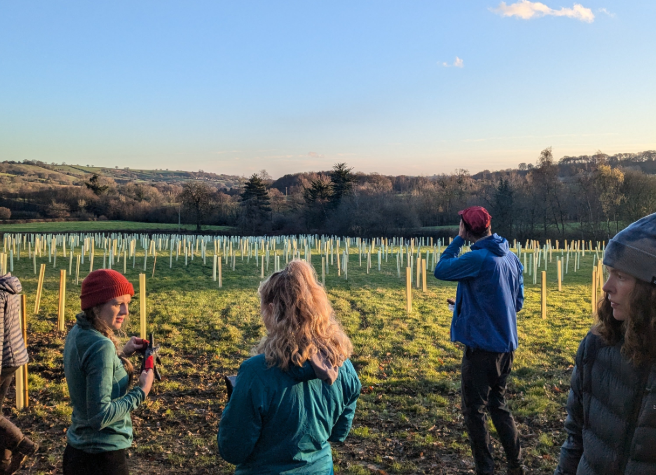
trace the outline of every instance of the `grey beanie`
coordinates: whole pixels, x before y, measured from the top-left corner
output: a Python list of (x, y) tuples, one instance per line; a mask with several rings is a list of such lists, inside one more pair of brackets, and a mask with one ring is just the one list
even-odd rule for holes
[(611, 239), (606, 247), (603, 264), (627, 273), (640, 280), (656, 284), (656, 212), (634, 222)]

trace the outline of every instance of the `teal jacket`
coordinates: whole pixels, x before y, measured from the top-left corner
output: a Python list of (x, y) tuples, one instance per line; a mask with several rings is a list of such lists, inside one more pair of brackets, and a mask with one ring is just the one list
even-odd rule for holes
[(361, 386), (359, 379), (350, 361), (346, 360), (338, 372), (337, 378), (332, 385), (319, 379), (309, 361), (302, 367), (292, 367), (286, 372), (277, 367), (268, 367), (264, 355), (257, 355), (245, 361), (239, 370), (234, 391), (223, 412), (217, 437), (220, 455), (227, 461), (238, 466), (234, 475), (257, 474), (330, 474), (333, 466), (330, 441), (341, 442), (345, 440), (350, 430)]
[(128, 375), (116, 353), (116, 349), (112, 341), (93, 328), (83, 313), (77, 316), (77, 324), (72, 328), (67, 337), (64, 350), (64, 369), (73, 408), (72, 423), (67, 432), (68, 443), (73, 447), (89, 453), (94, 453), (118, 450), (130, 447), (133, 439), (130, 412), (139, 406), (145, 399), (145, 392), (139, 387), (135, 387), (127, 393)]

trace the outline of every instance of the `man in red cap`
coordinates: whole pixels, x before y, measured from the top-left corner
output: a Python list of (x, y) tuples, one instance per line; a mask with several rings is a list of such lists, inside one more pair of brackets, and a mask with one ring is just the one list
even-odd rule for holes
[[(514, 253), (510, 252), (507, 240), (491, 232), (491, 217), (484, 207), (474, 206), (459, 212), (461, 218), (459, 234), (442, 254), (434, 272), (435, 277), (441, 280), (458, 282), (454, 310), (451, 328), (451, 340), (465, 345), (462, 363), (461, 390), (462, 408), (478, 475), (494, 474), (494, 467), (485, 409), (489, 412), (505, 451), (508, 462), (508, 475), (524, 474), (521, 462), (521, 450), (517, 430), (511, 413), (506, 404), (505, 397), (507, 379), (511, 371), (514, 351), (517, 347), (516, 313), (522, 309), (524, 299), (522, 265)], [(468, 241), (472, 242), (471, 251), (460, 255), (461, 248)]]

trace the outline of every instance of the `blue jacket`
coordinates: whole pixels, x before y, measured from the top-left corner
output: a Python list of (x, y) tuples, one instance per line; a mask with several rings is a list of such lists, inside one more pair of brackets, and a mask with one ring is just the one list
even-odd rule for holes
[(286, 373), (276, 366), (268, 367), (264, 355), (260, 354), (243, 362), (239, 370), (234, 391), (222, 414), (217, 438), (220, 455), (228, 462), (237, 465), (235, 475), (254, 474), (330, 474), (333, 466), (330, 441), (344, 442), (350, 430), (361, 386), (357, 375), (350, 361), (346, 360), (339, 370), (337, 378), (332, 385), (317, 378), (314, 370), (308, 361), (303, 367), (291, 367)]
[(468, 252), (459, 257), (460, 250), (464, 243), (462, 238), (456, 237), (442, 254), (434, 272), (435, 278), (448, 281), (458, 281), (456, 303), (451, 326), (451, 340), (460, 342), (470, 347), (493, 352), (506, 352), (513, 351), (518, 347), (516, 315), (522, 308), (524, 299), (523, 267), (515, 254), (510, 252), (507, 240), (494, 234), (476, 242)]

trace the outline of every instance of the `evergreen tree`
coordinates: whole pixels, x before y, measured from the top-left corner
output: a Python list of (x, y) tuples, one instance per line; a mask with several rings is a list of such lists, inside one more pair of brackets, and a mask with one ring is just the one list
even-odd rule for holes
[(99, 196), (109, 189), (109, 185), (102, 185), (100, 181), (100, 176), (97, 174), (93, 174), (89, 181), (90, 182), (85, 182), (85, 186), (92, 191), (95, 195)]
[(264, 182), (258, 174), (253, 174), (245, 184), (241, 197), (243, 210), (241, 223), (242, 228), (254, 231), (262, 229), (267, 221), (271, 212), (270, 199)]
[(513, 235), (513, 224), (515, 213), (515, 207), (514, 192), (509, 180), (502, 177), (494, 190), (492, 205), (492, 213), (494, 217), (494, 227), (498, 233), (505, 237)]
[(332, 194), (330, 201), (334, 208), (340, 204), (342, 197), (351, 193), (355, 182), (356, 182), (356, 178), (352, 173), (352, 168), (347, 168), (346, 163), (339, 163), (334, 166), (332, 171), (330, 174)]

